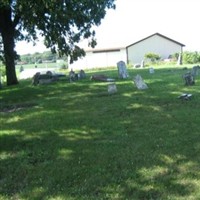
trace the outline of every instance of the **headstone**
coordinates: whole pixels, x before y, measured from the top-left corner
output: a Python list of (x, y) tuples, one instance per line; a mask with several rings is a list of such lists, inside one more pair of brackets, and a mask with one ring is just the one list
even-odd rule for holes
[(142, 60), (141, 63), (141, 68), (145, 68), (144, 67), (145, 63), (144, 65), (144, 60)]
[(198, 75), (198, 72), (200, 68), (200, 66), (196, 65), (198, 66), (193, 66), (191, 73), (194, 78)]
[(182, 65), (182, 53), (179, 53), (179, 56), (177, 61), (177, 65)]
[(183, 79), (185, 80), (185, 85), (190, 86), (195, 84), (194, 76), (193, 76), (191, 72), (187, 72), (187, 73), (183, 75)]
[(108, 92), (109, 94), (113, 94), (117, 92), (117, 88), (115, 83), (110, 83), (108, 86)]
[(81, 69), (78, 75), (80, 80), (81, 79), (82, 79), (86, 78), (86, 74), (85, 74), (84, 70)]
[(37, 72), (33, 77), (32, 81), (32, 85), (36, 86), (37, 85), (39, 84), (40, 72)]
[(21, 73), (23, 70), (24, 72), (24, 70), (23, 66), (20, 66), (19, 72)]
[(69, 78), (70, 82), (72, 82), (78, 80), (78, 75), (71, 69), (69, 73)]
[(146, 83), (145, 83), (140, 75), (136, 75), (133, 80), (137, 88), (140, 90), (148, 89), (148, 87)]
[(42, 85), (49, 84), (53, 82), (55, 80), (51, 79), (39, 79), (39, 84)]
[(124, 61), (119, 61), (117, 64), (119, 78), (123, 78), (124, 79), (128, 78), (128, 73), (126, 67), (126, 65)]
[(149, 69), (149, 73), (152, 74), (154, 73), (154, 68), (152, 67), (150, 68)]
[(93, 80), (98, 81), (102, 81), (111, 82), (116, 81), (114, 79), (110, 78), (109, 78), (106, 76), (102, 74), (95, 74), (97, 75), (92, 75), (90, 79)]
[(142, 66), (138, 63), (134, 65), (134, 68), (140, 68)]
[(58, 76), (57, 76), (51, 71), (47, 71), (46, 73), (42, 72), (37, 72), (33, 77), (32, 81), (32, 85), (37, 86), (35, 85), (42, 84), (48, 84), (54, 82), (58, 80)]

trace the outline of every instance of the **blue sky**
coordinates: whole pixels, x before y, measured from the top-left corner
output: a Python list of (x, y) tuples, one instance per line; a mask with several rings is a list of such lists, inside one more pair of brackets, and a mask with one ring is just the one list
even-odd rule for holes
[[(96, 48), (108, 48), (124, 46), (128, 45), (146, 37), (157, 32), (162, 34), (181, 43), (185, 44), (184, 50), (195, 51), (200, 51), (200, 33), (199, 24), (200, 14), (199, 16), (200, 0), (116, 0), (116, 10), (108, 10), (106, 16), (99, 27), (95, 28), (96, 32), (96, 36), (98, 44)], [(46, 49), (42, 44), (42, 42), (37, 43), (37, 44), (34, 48), (31, 42), (28, 46), (25, 42), (17, 44), (16, 49), (20, 55), (21, 54), (38, 52), (42, 52)], [(86, 42), (81, 44), (88, 43)]]

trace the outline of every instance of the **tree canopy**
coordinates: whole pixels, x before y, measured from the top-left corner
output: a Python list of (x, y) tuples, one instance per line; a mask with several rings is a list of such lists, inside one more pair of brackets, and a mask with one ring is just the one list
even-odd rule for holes
[(15, 70), (15, 60), (17, 57), (17, 52), (15, 52), (15, 42), (23, 40), (35, 42), (39, 35), (44, 37), (44, 42), (47, 48), (49, 48), (54, 52), (58, 52), (61, 56), (66, 55), (70, 56), (70, 61), (72, 62), (85, 54), (84, 50), (78, 46), (78, 42), (87, 38), (89, 41), (89, 46), (94, 47), (96, 44), (94, 26), (100, 25), (101, 21), (106, 15), (106, 10), (115, 8), (114, 0), (41, 0), (0, 0), (0, 56), (6, 66), (7, 85), (12, 85), (18, 83)]

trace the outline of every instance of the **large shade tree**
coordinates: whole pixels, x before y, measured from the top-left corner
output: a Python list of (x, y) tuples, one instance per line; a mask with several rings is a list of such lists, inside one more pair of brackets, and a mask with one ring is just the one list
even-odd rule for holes
[(53, 52), (57, 52), (61, 55), (69, 55), (71, 62), (78, 59), (78, 57), (84, 56), (84, 50), (77, 45), (80, 40), (88, 38), (89, 45), (93, 47), (96, 46), (94, 26), (100, 25), (101, 19), (105, 17), (106, 11), (108, 9), (115, 8), (114, 1), (116, 0), (0, 0), (0, 52), (1, 58), (5, 64), (6, 68), (7, 85), (13, 85), (18, 83), (15, 68), (15, 61), (17, 57), (17, 53), (15, 50), (15, 43), (21, 40), (32, 41), (36, 41), (39, 35), (43, 36), (46, 47), (51, 49)]

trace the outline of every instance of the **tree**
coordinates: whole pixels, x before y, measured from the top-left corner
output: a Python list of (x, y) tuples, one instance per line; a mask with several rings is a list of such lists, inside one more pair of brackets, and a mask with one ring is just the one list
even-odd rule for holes
[(2, 51), (3, 53), (1, 57), (6, 66), (7, 85), (13, 85), (18, 83), (15, 70), (15, 60), (17, 57), (17, 53), (15, 50), (15, 43), (21, 40), (32, 41), (36, 41), (39, 35), (43, 36), (46, 47), (51, 49), (52, 52), (58, 52), (60, 56), (65, 55), (69, 56), (71, 62), (78, 59), (78, 57), (84, 56), (85, 54), (84, 50), (77, 45), (79, 41), (86, 38), (90, 41), (88, 46), (94, 47), (96, 44), (94, 26), (100, 25), (102, 19), (105, 17), (106, 9), (115, 9), (114, 0), (27, 0), (0, 0), (0, 44), (2, 41)]
[(160, 58), (161, 57), (157, 54), (150, 52), (151, 53), (146, 53), (145, 56), (145, 58), (152, 60), (150, 61), (153, 62), (158, 61)]

